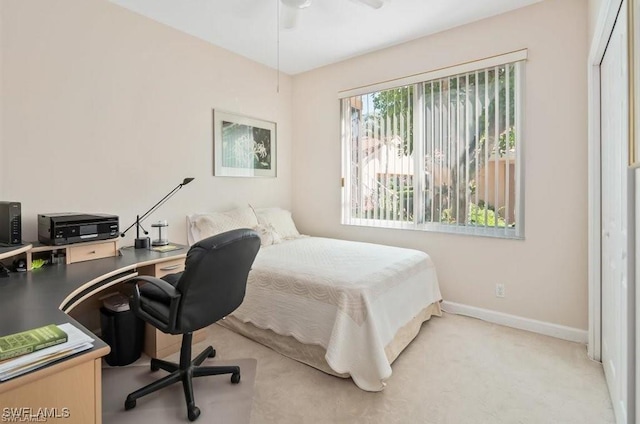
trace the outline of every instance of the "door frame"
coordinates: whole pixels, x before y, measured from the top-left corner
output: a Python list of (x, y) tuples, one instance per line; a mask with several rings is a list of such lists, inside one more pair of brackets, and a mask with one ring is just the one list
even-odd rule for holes
[(601, 165), (600, 108), (601, 104), (600, 93), (600, 66), (619, 11), (623, 0), (604, 0), (598, 15), (594, 33), (590, 48), (588, 62), (588, 176), (588, 282), (589, 304), (588, 353), (589, 357), (597, 361), (601, 361), (601, 224)]

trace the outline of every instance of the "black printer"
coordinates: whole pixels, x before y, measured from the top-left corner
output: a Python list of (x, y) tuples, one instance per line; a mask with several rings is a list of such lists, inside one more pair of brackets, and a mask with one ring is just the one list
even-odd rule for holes
[(89, 214), (70, 212), (65, 213), (60, 213), (38, 214), (38, 240), (42, 243), (49, 245), (63, 245), (81, 242), (110, 239), (118, 237), (119, 233), (119, 220), (118, 216), (105, 214)]

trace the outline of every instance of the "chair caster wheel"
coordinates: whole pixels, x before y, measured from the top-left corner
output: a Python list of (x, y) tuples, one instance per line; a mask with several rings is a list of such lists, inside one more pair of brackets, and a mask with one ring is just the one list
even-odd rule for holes
[(212, 352), (207, 356), (210, 358), (214, 358), (216, 355), (216, 350), (214, 349), (212, 349)]
[(231, 383), (234, 384), (238, 384), (240, 381), (241, 377), (240, 373), (233, 373), (231, 377)]
[(192, 408), (188, 408), (188, 417), (189, 421), (194, 421), (199, 417), (201, 412), (199, 408), (195, 406)]
[(136, 404), (136, 400), (131, 400), (127, 399), (125, 402), (125, 410), (129, 410), (135, 408)]

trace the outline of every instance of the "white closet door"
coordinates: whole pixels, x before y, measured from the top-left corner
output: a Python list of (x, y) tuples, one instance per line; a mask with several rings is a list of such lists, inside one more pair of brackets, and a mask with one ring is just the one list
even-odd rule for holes
[(628, 123), (627, 30), (626, 2), (623, 3), (601, 64), (601, 150), (602, 199), (601, 214), (602, 238), (601, 251), (602, 282), (602, 360), (606, 378), (618, 423), (627, 423), (629, 418), (629, 358), (628, 352), (629, 344), (628, 331), (630, 327), (628, 302), (629, 293), (628, 274), (628, 226), (629, 220), (627, 206)]

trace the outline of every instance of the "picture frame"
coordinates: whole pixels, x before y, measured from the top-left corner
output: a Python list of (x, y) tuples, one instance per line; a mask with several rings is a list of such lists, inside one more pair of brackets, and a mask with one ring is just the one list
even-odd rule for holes
[(213, 150), (214, 176), (245, 177), (277, 177), (277, 123), (214, 109), (213, 114)]

